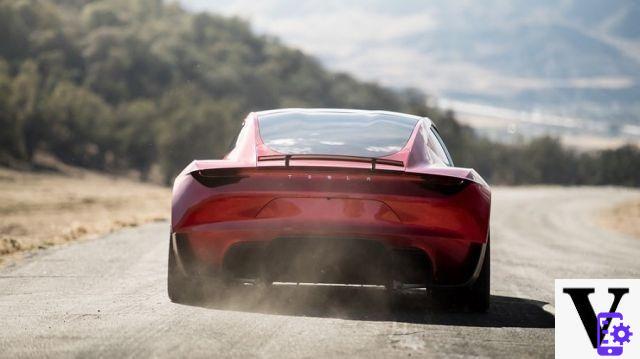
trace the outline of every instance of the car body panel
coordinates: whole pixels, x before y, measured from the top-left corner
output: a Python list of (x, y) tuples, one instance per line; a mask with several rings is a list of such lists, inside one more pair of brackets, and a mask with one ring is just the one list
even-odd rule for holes
[[(227, 254), (231, 248), (241, 243), (268, 244), (282, 238), (311, 238), (318, 239), (354, 238), (375, 242), (390, 250), (413, 249), (425, 254), (428, 259), (431, 272), (430, 285), (465, 285), (472, 281), (488, 239), (491, 196), (489, 187), (473, 169), (444, 166), (430, 158), (426, 148), (425, 127), (433, 125), (428, 119), (419, 119), (406, 144), (398, 152), (375, 159), (394, 161), (395, 166), (376, 162), (368, 157), (346, 160), (329, 157), (320, 159), (296, 159), (296, 155), (286, 159), (264, 160), (265, 156), (282, 156), (263, 143), (259, 131), (259, 113), (251, 113), (246, 119), (233, 149), (223, 160), (200, 160), (192, 162), (175, 180), (173, 192), (171, 231), (187, 242), (195, 259), (207, 266), (212, 274), (221, 271)], [(294, 110), (281, 111), (347, 111), (343, 110)]]

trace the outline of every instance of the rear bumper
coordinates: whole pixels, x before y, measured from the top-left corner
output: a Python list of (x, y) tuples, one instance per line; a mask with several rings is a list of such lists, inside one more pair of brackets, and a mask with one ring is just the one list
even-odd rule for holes
[[(171, 236), (182, 262), (189, 262), (186, 271), (197, 271), (186, 275), (208, 275), (222, 273), (235, 277), (264, 277), (269, 271), (264, 269), (269, 260), (282, 255), (283, 260), (292, 256), (290, 247), (298, 242), (301, 256), (321, 249), (310, 247), (309, 243), (345, 243), (357, 240), (360, 245), (351, 246), (350, 253), (339, 260), (350, 262), (344, 267), (363, 267), (368, 266), (382, 268), (381, 275), (372, 284), (390, 284), (396, 281), (401, 282), (421, 280), (419, 284), (426, 286), (465, 286), (473, 283), (481, 266), (486, 243), (461, 238), (458, 233), (442, 229), (388, 222), (360, 223), (347, 220), (326, 220), (318, 221), (264, 218), (251, 220), (211, 223), (184, 228)], [(359, 280), (362, 275), (340, 276), (341, 280)], [(405, 268), (404, 260), (408, 260), (413, 268)], [(280, 245), (285, 241), (290, 244), (286, 248)]]
[[(475, 282), (474, 274), (481, 265), (482, 254), (487, 240), (490, 209), (490, 190), (486, 186), (473, 182), (468, 182), (453, 193), (439, 191), (426, 179), (411, 174), (363, 173), (336, 173), (316, 170), (258, 171), (226, 177), (211, 177), (217, 181), (206, 186), (188, 175), (175, 183), (172, 210), (172, 230), (176, 246), (187, 263), (193, 263), (198, 275), (215, 274), (229, 272), (226, 264), (234, 253), (250, 252), (249, 247), (257, 248), (257, 255), (243, 254), (239, 262), (255, 262), (253, 273), (264, 276), (264, 264), (269, 257), (292, 251), (290, 246), (296, 247), (296, 239), (300, 240), (299, 252), (313, 252), (323, 248), (314, 248), (312, 244), (327, 240), (338, 241), (358, 240), (353, 256), (342, 259), (345, 267), (356, 267), (353, 263), (389, 268), (386, 273), (395, 273), (394, 262), (397, 253), (403, 253), (414, 259), (421, 257), (426, 264), (418, 264), (426, 274), (422, 284), (429, 286), (464, 286)], [(386, 253), (382, 257), (377, 249), (363, 250), (376, 245)], [(279, 249), (284, 240), (289, 242), (284, 249)], [(302, 245), (302, 241), (312, 241), (309, 245)], [(289, 260), (286, 255), (279, 260)], [(391, 274), (389, 281), (395, 280)]]

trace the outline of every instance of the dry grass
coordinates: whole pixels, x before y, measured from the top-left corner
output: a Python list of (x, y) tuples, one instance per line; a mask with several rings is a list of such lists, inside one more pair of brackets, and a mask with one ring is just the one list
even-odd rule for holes
[(123, 227), (136, 226), (143, 223), (168, 219), (170, 203), (170, 189), (155, 185), (141, 183), (126, 179), (116, 178), (81, 170), (69, 170), (64, 173), (44, 173), (22, 172), (0, 168), (0, 262), (10, 256), (29, 251), (75, 240), (104, 234)]
[(640, 200), (636, 199), (622, 203), (604, 212), (601, 217), (601, 222), (605, 227), (640, 239)]

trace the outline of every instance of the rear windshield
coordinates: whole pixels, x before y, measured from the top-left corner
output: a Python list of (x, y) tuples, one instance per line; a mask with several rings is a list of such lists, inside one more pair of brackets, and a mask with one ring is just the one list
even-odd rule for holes
[(259, 115), (258, 119), (260, 134), (264, 143), (274, 151), (285, 154), (316, 154), (379, 157), (395, 153), (402, 149), (409, 139), (418, 119), (410, 117), (387, 114), (381, 114), (338, 112), (326, 113), (288, 112)]

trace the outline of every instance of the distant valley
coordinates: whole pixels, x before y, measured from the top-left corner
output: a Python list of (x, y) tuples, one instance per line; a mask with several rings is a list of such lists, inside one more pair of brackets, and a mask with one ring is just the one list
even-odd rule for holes
[[(386, 1), (309, 1), (302, 4), (292, 0), (255, 3), (243, 0), (182, 0), (182, 5), (191, 10), (205, 10), (239, 16), (249, 20), (257, 32), (275, 36), (314, 55), (331, 68), (346, 71), (368, 80), (374, 80), (394, 88), (415, 87), (450, 105), (462, 103), (506, 109), (531, 116), (578, 119), (579, 126), (574, 130), (606, 136), (637, 139), (640, 122), (640, 20), (640, 2), (631, 0), (611, 1), (584, 0), (542, 1), (415, 1), (390, 2)], [(565, 133), (551, 126), (546, 129), (551, 133)]]

